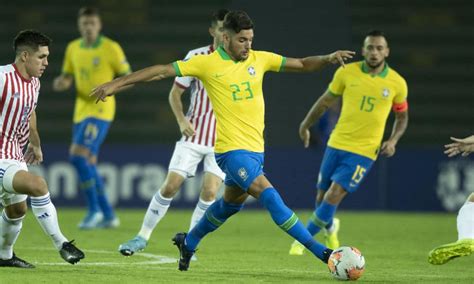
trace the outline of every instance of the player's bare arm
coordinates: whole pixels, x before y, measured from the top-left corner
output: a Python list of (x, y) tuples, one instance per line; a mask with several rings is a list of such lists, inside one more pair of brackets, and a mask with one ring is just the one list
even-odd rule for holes
[(27, 164), (36, 165), (40, 164), (43, 160), (43, 156), (41, 148), (40, 139), (39, 133), (37, 129), (37, 124), (36, 113), (37, 112), (33, 111), (30, 120), (30, 128), (29, 143), (24, 157)]
[(395, 112), (395, 119), (390, 138), (386, 141), (382, 143), (381, 150), (381, 154), (390, 157), (394, 155), (396, 150), (396, 145), (401, 137), (402, 137), (407, 127), (408, 123), (408, 111), (404, 111), (402, 112)]
[(175, 84), (173, 84), (172, 88), (169, 95), (169, 103), (174, 114), (180, 129), (180, 131), (184, 136), (189, 137), (193, 136), (195, 134), (195, 130), (193, 125), (186, 117), (183, 112), (183, 105), (181, 99), (183, 93), (186, 90), (180, 87)]
[(57, 92), (60, 92), (68, 90), (71, 86), (73, 82), (73, 76), (68, 74), (61, 74), (61, 75), (55, 78), (53, 82), (53, 90)]
[(299, 129), (299, 133), (300, 137), (304, 144), (305, 149), (309, 146), (310, 134), (309, 128), (313, 126), (315, 122), (319, 120), (326, 110), (332, 106), (340, 98), (331, 94), (329, 90), (326, 91), (314, 104), (304, 119), (301, 123)]
[(177, 75), (175, 70), (171, 64), (165, 65), (156, 65), (142, 69), (132, 73), (115, 79), (107, 83), (100, 85), (92, 90), (91, 96), (96, 98), (96, 102), (100, 101), (105, 101), (107, 96), (111, 96), (118, 92), (123, 91), (127, 86), (142, 82), (147, 82), (159, 80), (170, 77), (173, 77)]
[(451, 140), (455, 142), (455, 143), (446, 144), (445, 146), (446, 150), (443, 152), (449, 156), (447, 157), (452, 157), (458, 155), (458, 154), (462, 154), (462, 156), (467, 156), (471, 153), (474, 152), (474, 135), (464, 138), (460, 138), (450, 137)]
[(356, 53), (353, 51), (344, 50), (340, 51), (337, 51), (327, 55), (315, 56), (308, 57), (302, 58), (287, 58), (286, 65), (285, 63), (284, 71), (289, 72), (312, 72), (320, 70), (329, 64), (339, 64), (345, 67), (345, 61), (352, 58)]

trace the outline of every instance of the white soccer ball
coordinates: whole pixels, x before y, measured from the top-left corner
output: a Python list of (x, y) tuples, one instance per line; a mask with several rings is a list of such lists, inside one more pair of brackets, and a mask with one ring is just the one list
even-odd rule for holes
[(328, 267), (331, 274), (334, 278), (341, 280), (356, 280), (361, 277), (364, 271), (365, 267), (365, 258), (357, 248), (353, 247), (343, 246), (333, 251), (330, 256), (328, 262)]

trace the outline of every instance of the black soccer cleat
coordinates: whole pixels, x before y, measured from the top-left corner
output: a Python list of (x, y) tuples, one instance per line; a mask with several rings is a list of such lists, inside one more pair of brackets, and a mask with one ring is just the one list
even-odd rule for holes
[(59, 252), (62, 258), (67, 262), (71, 264), (75, 264), (85, 257), (84, 253), (73, 244), (74, 240), (73, 240), (69, 242), (64, 242), (60, 251)]
[(331, 254), (332, 254), (333, 250), (332, 250), (328, 248), (326, 250), (325, 249), (323, 253), (323, 257), (322, 261), (327, 264)]
[(186, 249), (185, 244), (185, 239), (187, 234), (183, 232), (184, 233), (177, 233), (173, 239), (172, 240), (176, 246), (177, 246), (180, 253), (179, 266), (180, 267), (178, 267), (180, 271), (186, 271), (188, 270), (191, 259), (195, 251), (191, 251)]
[(13, 254), (12, 258), (4, 260), (2, 259), (0, 259), (0, 267), (7, 267), (26, 268), (34, 268), (36, 267), (32, 264), (24, 260), (19, 258), (13, 252)]

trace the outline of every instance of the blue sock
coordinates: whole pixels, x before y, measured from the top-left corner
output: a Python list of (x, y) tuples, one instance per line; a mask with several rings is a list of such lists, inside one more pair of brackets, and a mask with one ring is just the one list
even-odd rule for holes
[[(328, 223), (325, 228), (327, 229), (331, 228), (331, 227), (333, 223), (333, 217)], [(315, 208), (314, 212), (316, 211), (319, 206), (320, 206), (321, 202), (316, 201), (315, 204)], [(311, 222), (312, 221), (309, 221), (307, 227), (307, 228), (309, 231), (308, 227)]]
[(102, 178), (99, 173), (96, 165), (90, 165), (91, 170), (94, 176), (95, 180), (97, 194), (98, 204), (104, 216), (104, 219), (109, 220), (115, 218), (115, 213), (114, 215), (113, 209), (109, 202), (106, 194), (104, 190), (104, 187)]
[(266, 188), (261, 194), (259, 198), (260, 203), (268, 210), (273, 220), (279, 227), (301, 243), (317, 257), (325, 262), (327, 258), (327, 253), (324, 252), (328, 249), (325, 246), (315, 241), (310, 234), (305, 228), (302, 222), (298, 218), (293, 211), (286, 206), (277, 191), (273, 188)]
[(194, 251), (201, 240), (204, 236), (220, 227), (227, 219), (233, 215), (238, 212), (243, 208), (243, 204), (234, 204), (225, 202), (222, 198), (212, 204), (205, 212), (205, 214), (198, 223), (187, 235), (185, 242), (186, 249)]
[(79, 176), (80, 184), (79, 188), (83, 191), (86, 196), (89, 213), (94, 213), (99, 211), (98, 199), (97, 195), (94, 175), (88, 162), (86, 158), (82, 156), (77, 155), (73, 155), (70, 157), (70, 161), (76, 169)]
[(313, 213), (307, 225), (307, 229), (313, 236), (319, 232), (323, 228), (329, 228), (332, 223), (337, 207), (336, 205), (332, 205), (324, 201), (317, 208)]

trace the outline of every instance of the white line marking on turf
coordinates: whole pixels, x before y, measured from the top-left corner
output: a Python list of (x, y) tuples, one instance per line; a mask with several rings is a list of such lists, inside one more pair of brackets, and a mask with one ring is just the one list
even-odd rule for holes
[[(165, 256), (148, 253), (136, 253), (133, 257), (143, 257), (149, 260), (144, 261), (130, 262), (87, 262), (87, 259), (80, 262), (80, 266), (113, 266), (146, 265), (151, 265), (172, 263), (176, 263), (178, 259)], [(85, 249), (87, 250), (82, 250), (87, 253), (106, 254), (119, 254), (115, 251), (97, 250), (91, 250)], [(65, 265), (67, 266), (71, 264), (64, 262), (35, 262), (35, 264), (44, 265)], [(50, 248), (22, 248), (29, 250), (44, 250), (51, 251), (55, 249)]]

